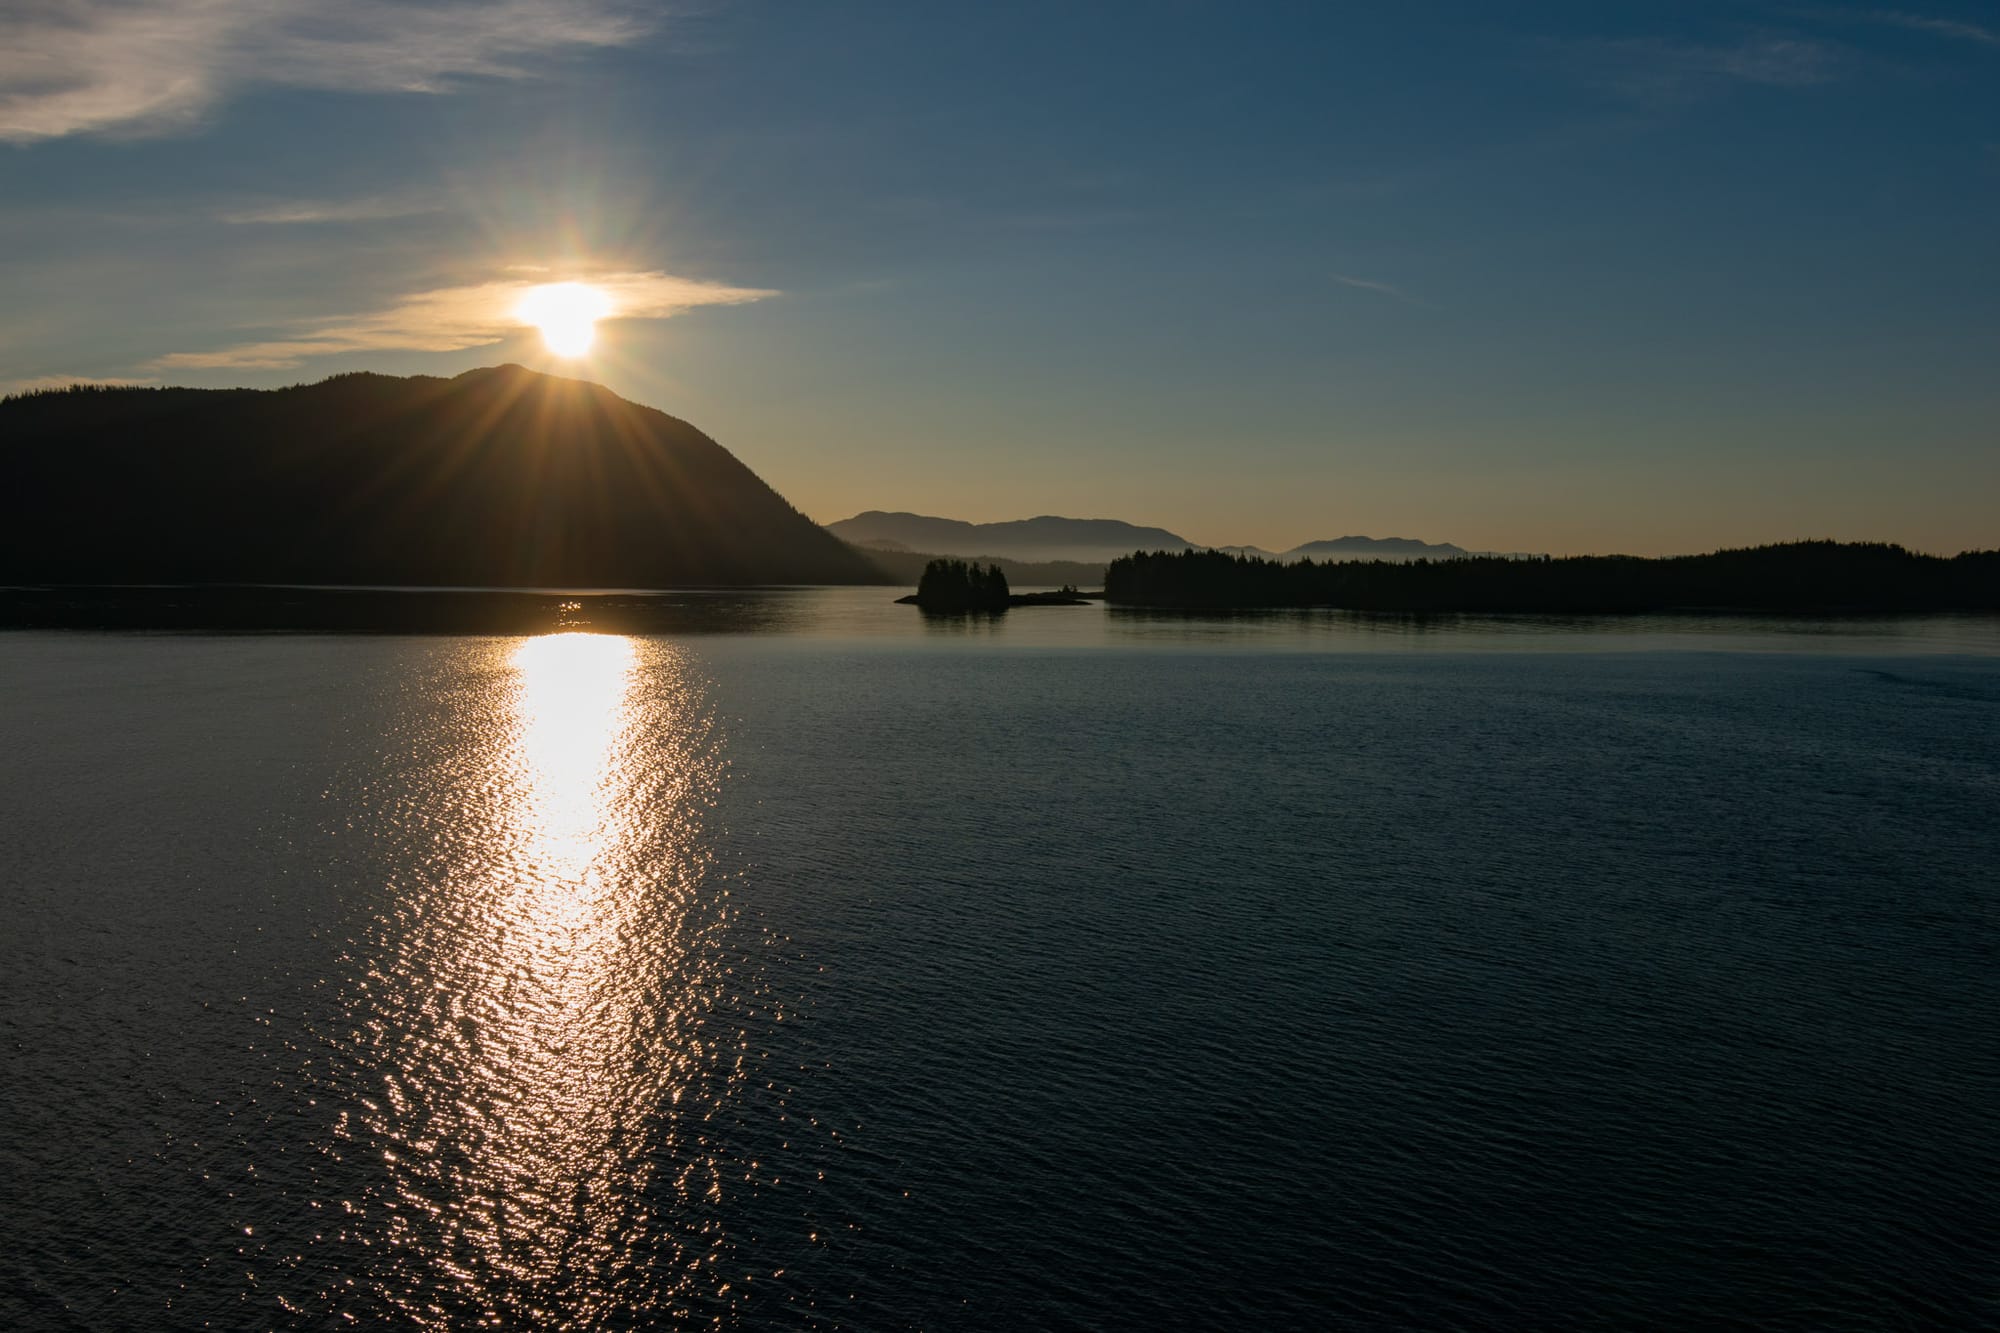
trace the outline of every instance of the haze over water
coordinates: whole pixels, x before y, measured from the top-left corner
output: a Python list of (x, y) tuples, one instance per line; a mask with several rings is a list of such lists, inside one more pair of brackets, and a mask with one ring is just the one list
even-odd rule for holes
[(0, 1251), (11, 1255), (0, 1325), (322, 1327), (342, 1316), (420, 1326), (1016, 1327), (1970, 1325), (2000, 1319), (2000, 1066), (1993, 926), (2000, 893), (2000, 633), (1990, 618), (1821, 621), (1165, 617), (1061, 607), (941, 623), (863, 588), (685, 598), (685, 629), (646, 637), (0, 636), (0, 796), (9, 808), (1, 940)]

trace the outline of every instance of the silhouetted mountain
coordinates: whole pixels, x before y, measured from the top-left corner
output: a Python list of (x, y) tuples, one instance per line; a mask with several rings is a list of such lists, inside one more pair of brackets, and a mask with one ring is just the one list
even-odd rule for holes
[(1214, 552), (1140, 553), (1111, 562), (1106, 574), (1105, 595), (1114, 604), (1195, 609), (1319, 606), (1367, 611), (1616, 613), (1681, 609), (1831, 612), (2000, 609), (2000, 551), (1968, 552), (1947, 560), (1888, 544), (1809, 541), (1657, 559), (1622, 556), (1590, 556), (1513, 560), (1497, 557), (1405, 561), (1275, 562)]
[(275, 391), (80, 387), (0, 399), (0, 449), (8, 479), (0, 500), (0, 583), (256, 582), (523, 587), (641, 587), (885, 581), (864, 556), (806, 519), (737, 459), (693, 426), (596, 386), (507, 365), (445, 379), (354, 374)]
[(1430, 543), (1408, 538), (1372, 538), (1364, 536), (1345, 536), (1341, 538), (1308, 542), (1283, 553), (1282, 559), (1346, 560), (1361, 559), (1403, 560), (1419, 558), (1441, 559), (1462, 557), (1469, 554), (1465, 549), (1448, 543)]
[(1113, 519), (1075, 519), (1052, 516), (985, 524), (911, 514), (870, 511), (825, 526), (846, 541), (862, 545), (893, 542), (911, 550), (954, 556), (1003, 556), (1021, 560), (1101, 562), (1140, 549), (1186, 550), (1194, 544), (1164, 529), (1140, 527)]

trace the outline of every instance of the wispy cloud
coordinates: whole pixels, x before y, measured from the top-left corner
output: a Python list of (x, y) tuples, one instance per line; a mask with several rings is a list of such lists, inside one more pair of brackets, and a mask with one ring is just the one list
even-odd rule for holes
[[(378, 310), (304, 322), (295, 332), (264, 340), (239, 343), (212, 351), (171, 353), (151, 361), (146, 369), (268, 369), (293, 367), (313, 357), (390, 350), (446, 352), (493, 344), (525, 327), (515, 312), (525, 294), (546, 279), (524, 276), (411, 293)], [(777, 295), (775, 291), (728, 286), (651, 271), (575, 275), (607, 294), (611, 308), (610, 319), (663, 319), (699, 306), (743, 304)], [(515, 268), (509, 273), (532, 273), (538, 270)]]
[(1336, 272), (1331, 272), (1327, 275), (1336, 283), (1352, 288), (1376, 293), (1407, 302), (1414, 302), (1414, 299), (1401, 289), (1389, 283), (1361, 278)]
[(1947, 38), (2000, 48), (2000, 30), (1973, 23), (1894, 10), (1875, 10), (1864, 16), (1871, 21), (1920, 31)]
[(286, 225), (340, 223), (398, 219), (439, 212), (445, 206), (435, 197), (395, 196), (377, 196), (346, 200), (295, 200), (270, 202), (226, 211), (217, 215), (218, 220), (232, 224), (259, 225)]
[(1820, 41), (1791, 35), (1763, 35), (1726, 43), (1702, 44), (1653, 39), (1622, 39), (1562, 44), (1587, 80), (1638, 101), (1650, 103), (1679, 102), (1710, 95), (1730, 87), (1747, 85), (1796, 90), (1830, 82), (1838, 74), (1839, 58), (1836, 49)]
[(519, 78), (531, 75), (537, 63), (566, 50), (609, 47), (633, 41), (654, 26), (648, 11), (624, 0), (448, 0), (419, 4), (377, 0), (18, 0), (0, 9), (0, 140), (28, 142), (82, 133), (156, 134), (186, 128), (233, 94), (258, 85), (360, 92), (443, 92), (467, 78)]

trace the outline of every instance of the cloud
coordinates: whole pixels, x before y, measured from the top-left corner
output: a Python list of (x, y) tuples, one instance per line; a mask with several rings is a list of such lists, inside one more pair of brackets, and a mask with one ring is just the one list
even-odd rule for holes
[(1833, 47), (1802, 37), (1765, 35), (1722, 44), (1681, 43), (1657, 39), (1612, 40), (1565, 44), (1582, 66), (1586, 79), (1638, 101), (1651, 103), (1688, 101), (1740, 84), (1795, 90), (1825, 83), (1836, 77), (1838, 60)]
[[(238, 344), (212, 351), (172, 353), (149, 362), (146, 369), (272, 369), (296, 366), (310, 357), (390, 350), (445, 352), (493, 344), (526, 327), (514, 312), (527, 292), (542, 283), (525, 278), (509, 278), (407, 294), (382, 310), (311, 321), (294, 335)], [(651, 271), (579, 275), (579, 279), (605, 292), (611, 307), (610, 319), (664, 319), (699, 306), (744, 304), (777, 295), (775, 291), (728, 286)]]
[(282, 225), (335, 223), (398, 219), (443, 211), (444, 205), (436, 199), (401, 196), (380, 196), (341, 201), (311, 200), (278, 201), (217, 214), (218, 220), (231, 224)]
[(1401, 300), (1409, 301), (1413, 299), (1398, 287), (1387, 283), (1360, 278), (1331, 271), (1328, 276), (1335, 282), (1349, 287), (1381, 294)]
[(389, 0), (13, 0), (0, 11), (0, 141), (29, 142), (82, 133), (157, 134), (190, 127), (213, 107), (257, 85), (375, 93), (441, 93), (468, 78), (527, 78), (537, 63), (563, 51), (623, 45), (643, 35), (654, 25), (644, 11), (621, 0), (435, 0), (423, 4)]
[(1904, 11), (1880, 10), (1869, 13), (1866, 17), (1871, 21), (1921, 31), (1956, 40), (1966, 41), (2000, 48), (2000, 30), (1962, 21), (1915, 14)]
[(14, 381), (0, 388), (0, 392), (8, 396), (76, 386), (87, 387), (128, 387), (152, 385), (160, 382), (157, 378), (108, 377), (102, 378), (74, 375), (55, 374)]

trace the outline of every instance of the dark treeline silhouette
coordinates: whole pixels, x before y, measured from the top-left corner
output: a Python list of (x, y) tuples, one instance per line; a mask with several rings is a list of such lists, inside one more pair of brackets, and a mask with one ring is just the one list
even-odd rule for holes
[(1317, 607), (1383, 611), (1615, 613), (1692, 609), (1832, 612), (2000, 609), (2000, 551), (1969, 552), (1950, 559), (1918, 554), (1892, 544), (1807, 541), (1668, 558), (1601, 556), (1525, 559), (1491, 557), (1409, 562), (1281, 562), (1209, 551), (1138, 553), (1113, 561), (1106, 571), (1105, 593), (1111, 604), (1190, 609)]
[(1005, 611), (1010, 604), (1011, 596), (1006, 576), (997, 565), (987, 567), (951, 559), (936, 559), (927, 564), (920, 579), (915, 599), (918, 606), (927, 611)]
[(514, 587), (648, 587), (887, 581), (866, 558), (807, 519), (726, 450), (686, 422), (620, 398), (598, 386), (502, 365), (446, 379), (353, 374), (276, 391), (90, 387), (0, 399), (0, 584), (276, 583)]

